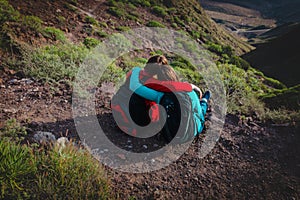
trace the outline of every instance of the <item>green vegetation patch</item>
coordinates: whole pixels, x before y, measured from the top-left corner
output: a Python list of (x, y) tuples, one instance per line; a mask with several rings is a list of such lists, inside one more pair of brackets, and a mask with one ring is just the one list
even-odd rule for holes
[(146, 25), (146, 26), (151, 27), (159, 27), (164, 28), (165, 26), (159, 22), (157, 21), (151, 20), (153, 21), (149, 21)]
[(19, 67), (28, 75), (46, 81), (55, 82), (63, 79), (68, 80), (72, 80), (77, 72), (79, 63), (81, 63), (89, 51), (88, 48), (83, 45), (75, 45), (67, 43), (68, 44), (61, 44), (54, 46), (48, 46), (36, 49), (32, 51), (24, 51), (23, 54), (22, 66)]
[(18, 21), (20, 17), (20, 13), (13, 8), (8, 2), (7, 0), (0, 0), (0, 26), (4, 25), (2, 24), (8, 21)]
[(160, 17), (164, 17), (168, 14), (164, 8), (160, 6), (153, 6), (152, 9), (151, 9), (154, 14)]
[(127, 15), (126, 14), (125, 10), (119, 7), (110, 7), (108, 10), (108, 12), (115, 16), (119, 18), (123, 18)]
[[(110, 199), (112, 196), (110, 192), (108, 180), (103, 167), (91, 155), (88, 151), (74, 146), (70, 143), (63, 148), (57, 145), (50, 147), (46, 150), (42, 148), (27, 146), (29, 145), (22, 145), (11, 140), (4, 139), (1, 136), (0, 141), (0, 199), (51, 199), (55, 197), (55, 199), (86, 199)], [(7, 135), (8, 133), (1, 131), (2, 135)]]
[(85, 18), (85, 22), (96, 26), (100, 26), (99, 25), (98, 21), (94, 18), (90, 16), (86, 16)]
[(59, 41), (64, 42), (66, 41), (66, 37), (64, 32), (59, 29), (52, 27), (47, 27), (43, 30), (43, 34), (44, 36), (45, 37), (55, 40)]
[(2, 131), (0, 131), (0, 138), (6, 140), (12, 140), (18, 142), (20, 142), (24, 140), (27, 135), (27, 132), (25, 127), (20, 125), (21, 124), (17, 122), (16, 119), (9, 119), (11, 120), (7, 120), (4, 126)]
[(129, 31), (131, 28), (127, 26), (120, 26), (116, 27), (116, 30), (124, 32), (127, 31)]
[(95, 47), (100, 44), (100, 41), (94, 38), (88, 37), (84, 39), (83, 43), (86, 47), (90, 49)]
[(22, 25), (31, 29), (32, 30), (34, 30), (40, 32), (42, 29), (42, 22), (43, 22), (39, 17), (33, 16), (23, 16), (22, 19)]
[(36, 180), (37, 167), (35, 158), (33, 154), (32, 149), (26, 146), (22, 146), (10, 141), (1, 139), (0, 142), (0, 199), (30, 199), (34, 194), (32, 186), (34, 186)]

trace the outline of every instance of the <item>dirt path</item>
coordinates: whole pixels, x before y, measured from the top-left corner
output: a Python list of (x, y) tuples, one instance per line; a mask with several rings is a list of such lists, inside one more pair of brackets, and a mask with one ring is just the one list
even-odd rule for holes
[[(202, 138), (198, 138), (184, 155), (174, 163), (163, 169), (151, 173), (135, 174), (124, 173), (108, 169), (113, 191), (117, 194), (120, 199), (127, 199), (132, 196), (141, 199), (234, 199), (299, 199), (300, 195), (299, 142), (299, 128), (293, 127), (275, 127), (263, 125), (256, 121), (241, 122), (237, 116), (228, 115), (221, 137), (212, 151), (203, 159), (198, 158), (198, 150), (201, 144)], [(77, 135), (71, 113), (71, 90), (64, 83), (53, 89), (48, 85), (18, 76), (11, 75), (9, 71), (0, 70), (0, 93), (1, 97), (0, 106), (0, 128), (4, 121), (10, 118), (15, 118), (24, 125), (28, 126), (31, 135), (38, 130), (53, 132), (57, 136), (61, 135), (76, 139)], [(116, 138), (121, 145), (129, 139), (133, 140), (133, 147), (139, 148), (148, 143), (139, 142), (135, 143), (133, 139), (119, 131), (114, 122), (108, 106), (109, 97), (99, 89), (97, 100), (97, 107), (98, 117), (104, 130), (108, 132), (112, 138)]]

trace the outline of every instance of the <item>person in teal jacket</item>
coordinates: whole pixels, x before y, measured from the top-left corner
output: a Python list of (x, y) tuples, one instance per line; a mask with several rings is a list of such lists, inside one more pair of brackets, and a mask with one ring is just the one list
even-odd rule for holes
[[(192, 89), (192, 90), (188, 92), (187, 93), (191, 100), (192, 104), (193, 115), (195, 124), (195, 129), (194, 136), (196, 136), (202, 132), (204, 127), (205, 117), (208, 107), (208, 101), (210, 97), (210, 92), (206, 91), (202, 97), (201, 99), (201, 90), (197, 87), (192, 84), (191, 83)], [(134, 69), (133, 67), (130, 77), (130, 82), (129, 86), (130, 90), (134, 92), (140, 96), (144, 98), (155, 102), (159, 105), (160, 101), (164, 94), (164, 92), (158, 91), (152, 88), (150, 88), (146, 86), (141, 83), (140, 76), (141, 68), (135, 67)], [(158, 70), (163, 71), (169, 71), (171, 70), (171, 73), (176, 73), (175, 72), (171, 67), (167, 65), (162, 65), (158, 67)], [(155, 70), (152, 70), (156, 67), (152, 65), (151, 70), (153, 72), (147, 73), (151, 75), (155, 75)], [(197, 94), (196, 91), (200, 92), (200, 98)], [(147, 65), (144, 70), (147, 71)], [(158, 75), (158, 80), (160, 80), (160, 78)]]

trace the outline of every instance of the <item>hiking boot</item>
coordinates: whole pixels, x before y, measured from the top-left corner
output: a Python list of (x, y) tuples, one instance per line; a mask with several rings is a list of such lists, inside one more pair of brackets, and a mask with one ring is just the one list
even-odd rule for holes
[(202, 101), (203, 100), (207, 102), (210, 98), (210, 92), (208, 91), (206, 91), (202, 97)]

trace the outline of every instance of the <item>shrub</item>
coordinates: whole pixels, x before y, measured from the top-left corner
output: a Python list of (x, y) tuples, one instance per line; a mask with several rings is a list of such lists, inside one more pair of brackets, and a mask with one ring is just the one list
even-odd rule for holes
[(239, 113), (248, 114), (254, 111), (261, 113), (263, 104), (259, 102), (256, 95), (252, 89), (249, 85), (247, 81), (248, 74), (244, 70), (239, 68), (234, 65), (228, 64), (219, 64), (218, 66), (224, 85), (226, 92), (226, 97), (228, 109), (228, 113)]
[(127, 19), (136, 21), (137, 22), (141, 21), (140, 20), (138, 17), (140, 16), (136, 13), (131, 11), (132, 12), (129, 12), (128, 16), (127, 14)]
[(86, 23), (87, 23), (97, 26), (99, 25), (98, 21), (94, 18), (90, 16), (86, 16), (85, 19)]
[(120, 31), (124, 31), (124, 32), (129, 30), (132, 28), (125, 26), (118, 26), (120, 27), (116, 27), (116, 30)]
[(103, 27), (104, 28), (108, 28), (108, 26), (106, 22), (99, 22), (99, 26)]
[(118, 5), (118, 3), (114, 0), (109, 0), (105, 2), (107, 3), (106, 4), (109, 6), (113, 7), (117, 7)]
[(159, 27), (164, 28), (165, 26), (159, 22), (157, 21), (149, 21), (146, 25), (146, 26), (151, 27)]
[(95, 36), (96, 35), (100, 37), (106, 37), (109, 35), (105, 32), (100, 30), (96, 30), (95, 32)]
[(33, 16), (23, 16), (22, 19), (22, 25), (36, 31), (41, 31), (42, 27), (42, 22), (43, 22), (39, 17)]
[(109, 65), (104, 72), (101, 77), (100, 82), (108, 81), (109, 82), (117, 83), (123, 79), (125, 75), (124, 71), (122, 70), (123, 69), (117, 66), (113, 63), (114, 64)]
[(185, 25), (184, 21), (181, 20), (178, 16), (174, 16), (173, 19), (175, 22), (176, 23), (181, 26), (184, 27), (185, 27)]
[(100, 45), (100, 41), (94, 38), (88, 37), (84, 39), (83, 43), (86, 47), (90, 49), (96, 47), (99, 43)]
[(58, 41), (65, 42), (66, 40), (66, 38), (64, 32), (56, 28), (52, 27), (46, 27), (43, 31), (43, 35), (48, 38), (50, 38)]
[(18, 21), (20, 17), (20, 13), (13, 8), (9, 3), (7, 0), (0, 0), (0, 26), (4, 25), (2, 24), (8, 21)]
[(152, 12), (158, 16), (160, 17), (164, 17), (168, 14), (167, 13), (164, 8), (163, 8), (159, 6), (155, 6), (153, 7), (152, 8)]
[(61, 26), (66, 24), (66, 18), (62, 16), (58, 16), (57, 19), (59, 23), (60, 26), (61, 24)]
[(110, 7), (108, 10), (108, 12), (117, 17), (122, 18), (126, 16), (126, 14), (124, 10), (120, 8), (116, 7)]
[(147, 0), (129, 0), (129, 2), (136, 6), (150, 7), (151, 5), (151, 3)]
[(245, 60), (239, 57), (240, 56), (235, 56), (235, 55), (231, 57), (230, 58), (229, 62), (232, 64), (233, 64), (242, 69), (247, 70), (251, 67), (249, 63)]
[(23, 71), (28, 75), (34, 77), (38, 79), (43, 80), (50, 82), (55, 82), (63, 79), (68, 80), (72, 80), (77, 72), (79, 63), (81, 63), (89, 51), (84, 45), (62, 44), (55, 46), (48, 46), (37, 49), (33, 51), (24, 51), (23, 54), (22, 66), (24, 66)]
[(208, 42), (207, 45), (208, 50), (217, 54), (220, 55), (223, 53), (223, 50), (221, 45), (211, 42)]
[(192, 30), (191, 32), (191, 36), (196, 39), (199, 39), (201, 36), (200, 32)]

